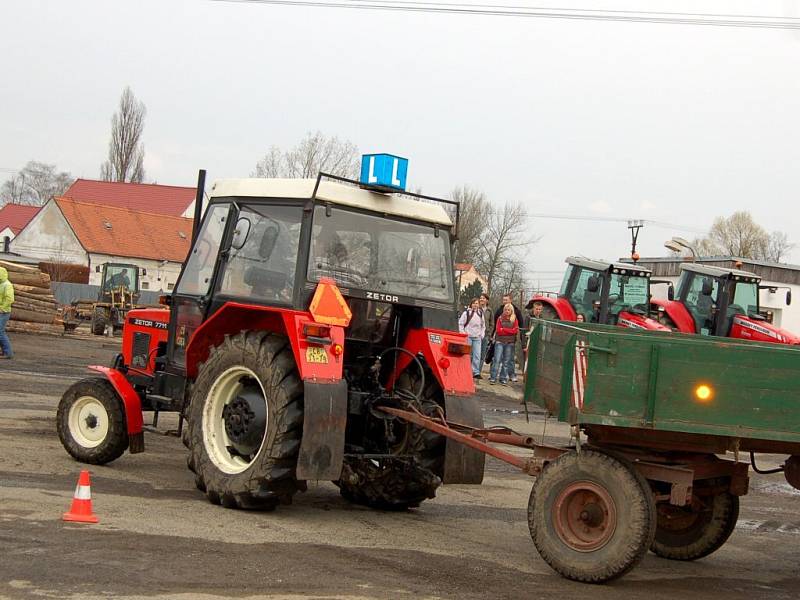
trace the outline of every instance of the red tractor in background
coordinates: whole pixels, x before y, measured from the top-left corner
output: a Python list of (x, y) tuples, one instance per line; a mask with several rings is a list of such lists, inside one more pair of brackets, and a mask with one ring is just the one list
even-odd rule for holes
[(566, 261), (568, 265), (559, 294), (536, 293), (526, 306), (530, 311), (535, 301), (543, 304), (542, 318), (577, 322), (579, 313), (586, 322), (608, 324), (631, 328), (669, 331), (668, 327), (650, 316), (650, 278), (651, 272), (647, 269), (634, 264), (611, 263), (578, 257), (568, 257)]
[[(58, 432), (65, 449), (79, 461), (104, 465), (125, 453), (144, 452), (143, 411), (176, 411), (197, 485), (211, 502), (234, 508), (270, 509), (287, 502), (311, 480), (334, 480), (347, 500), (383, 509), (405, 509), (433, 497), (440, 483), (481, 483), (484, 455), (380, 410), (387, 406), (482, 428), (482, 415), (474, 392), (467, 336), (458, 332), (454, 311), (454, 277), (451, 249), (457, 231), (458, 204), (415, 194), (399, 195), (355, 181), (322, 174), (315, 180), (246, 179), (216, 182), (210, 200), (173, 294), (164, 298), (170, 309), (135, 309), (126, 314), (121, 353), (110, 367), (89, 367), (99, 373), (68, 388), (58, 407)], [(455, 224), (443, 206), (453, 210)]]
[[(773, 325), (760, 313), (759, 294), (760, 289), (776, 289), (771, 286), (760, 286), (761, 278), (752, 272), (695, 263), (682, 263), (680, 267), (680, 274), (677, 284), (677, 296), (671, 283), (668, 292), (668, 299), (651, 299), (651, 306), (658, 311), (660, 321), (675, 331), (783, 344), (800, 344), (800, 337), (786, 330)], [(791, 291), (786, 292), (786, 305), (791, 304)]]

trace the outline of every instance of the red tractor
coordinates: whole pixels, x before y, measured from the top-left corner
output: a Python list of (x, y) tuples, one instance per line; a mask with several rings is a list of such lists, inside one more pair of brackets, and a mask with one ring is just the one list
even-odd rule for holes
[[(189, 448), (188, 466), (210, 501), (227, 507), (267, 509), (286, 503), (311, 480), (334, 480), (347, 500), (385, 509), (405, 509), (433, 497), (440, 483), (481, 483), (484, 455), (378, 409), (392, 407), (479, 427), (483, 424), (470, 369), (470, 345), (455, 323), (451, 247), (457, 231), (458, 203), (412, 194), (399, 195), (368, 188), (362, 183), (322, 174), (315, 180), (248, 179), (217, 182), (173, 294), (164, 298), (170, 309), (137, 309), (127, 313), (121, 353), (110, 367), (90, 366), (99, 375), (79, 381), (65, 392), (58, 409), (58, 432), (65, 449), (80, 462), (104, 465), (125, 453), (144, 452), (143, 411), (179, 412), (184, 444)], [(443, 204), (455, 214), (454, 224)]]
[[(773, 325), (760, 313), (759, 298), (759, 289), (777, 289), (772, 286), (760, 286), (760, 277), (753, 273), (735, 269), (692, 263), (683, 263), (680, 267), (680, 275), (677, 284), (677, 299), (674, 288), (670, 284), (667, 300), (653, 298), (650, 303), (658, 311), (659, 319), (673, 330), (683, 332), (785, 344), (800, 344), (800, 337), (786, 330)], [(791, 290), (786, 292), (786, 305), (791, 304)]]
[(632, 328), (669, 331), (669, 328), (650, 316), (650, 270), (634, 264), (611, 263), (570, 256), (566, 260), (568, 266), (558, 295), (536, 294), (526, 306), (530, 311), (535, 301), (543, 304), (541, 318), (567, 321), (577, 321), (580, 314), (586, 322), (609, 324)]

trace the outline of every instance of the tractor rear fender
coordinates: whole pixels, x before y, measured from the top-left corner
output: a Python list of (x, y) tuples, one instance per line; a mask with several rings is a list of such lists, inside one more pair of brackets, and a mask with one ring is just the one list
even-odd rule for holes
[(466, 334), (450, 331), (434, 329), (412, 329), (407, 335), (403, 348), (411, 354), (398, 352), (397, 357), (396, 370), (387, 382), (387, 388), (391, 388), (399, 375), (413, 362), (411, 356), (422, 355), (433, 374), (446, 394), (462, 396), (474, 394), (475, 388), (472, 373), (469, 349), (465, 352), (464, 346), (469, 344)]
[(268, 331), (284, 335), (289, 339), (301, 379), (322, 382), (333, 382), (342, 379), (342, 352), (344, 344), (344, 327), (330, 325), (324, 325), (328, 332), (328, 337), (304, 334), (305, 325), (316, 323), (310, 312), (232, 302), (227, 302), (196, 329), (187, 346), (186, 353), (186, 368), (188, 377), (193, 380), (197, 375), (198, 366), (207, 360), (211, 348), (221, 344), (226, 335), (236, 334), (242, 331)]
[(673, 321), (680, 332), (689, 333), (696, 333), (695, 324), (694, 319), (681, 301), (673, 301), (657, 298), (651, 300), (651, 306), (656, 310), (662, 307), (669, 318)]
[(533, 300), (549, 306), (555, 311), (559, 320), (568, 321), (577, 321), (577, 314), (574, 308), (566, 298), (562, 297), (555, 298), (547, 296), (535, 296)]
[(106, 377), (115, 390), (123, 404), (126, 420), (130, 453), (138, 453), (144, 451), (143, 419), (141, 405), (141, 399), (127, 378), (117, 369), (95, 365), (91, 365), (89, 369), (100, 373)]

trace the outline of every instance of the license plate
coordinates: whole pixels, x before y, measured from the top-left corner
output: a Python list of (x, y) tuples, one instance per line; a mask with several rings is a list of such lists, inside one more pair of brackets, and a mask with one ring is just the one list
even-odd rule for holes
[(328, 357), (326, 352), (324, 348), (316, 347), (308, 347), (306, 350), (306, 362), (311, 363), (328, 364)]

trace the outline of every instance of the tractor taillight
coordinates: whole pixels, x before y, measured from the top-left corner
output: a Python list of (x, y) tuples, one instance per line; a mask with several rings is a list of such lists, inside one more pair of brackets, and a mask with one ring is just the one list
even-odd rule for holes
[(331, 331), (329, 326), (316, 323), (305, 323), (302, 329), (303, 335), (309, 343), (321, 345), (328, 345), (332, 343), (331, 335)]
[(342, 355), (343, 351), (343, 346), (340, 344), (334, 344), (332, 348), (332, 352), (334, 356), (338, 356)]
[(324, 325), (313, 323), (307, 323), (303, 325), (303, 335), (307, 337), (330, 338), (330, 327)]
[(452, 342), (448, 342), (447, 347), (447, 351), (452, 354), (459, 355), (466, 355), (471, 353), (471, 345), (467, 344)]
[(439, 359), (438, 364), (441, 369), (446, 370), (450, 367), (450, 361), (447, 357), (443, 357)]

